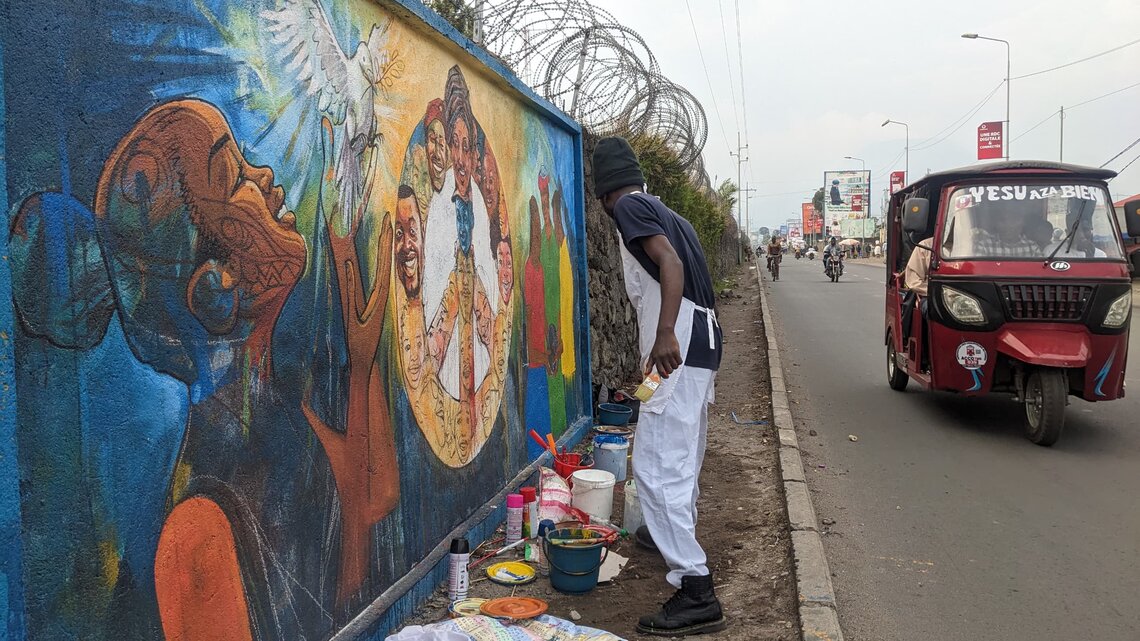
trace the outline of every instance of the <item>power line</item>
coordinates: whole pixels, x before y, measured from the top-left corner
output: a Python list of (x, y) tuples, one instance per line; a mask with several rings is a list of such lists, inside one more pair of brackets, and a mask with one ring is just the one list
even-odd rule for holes
[(735, 0), (735, 7), (737, 34), (738, 56), (738, 68), (740, 76), (741, 92), (741, 105), (745, 136), (745, 143), (747, 146), (749, 142), (748, 125), (748, 120), (746, 102), (745, 78), (743, 68), (742, 45), (742, 40), (740, 30), (740, 23), (739, 0)]
[(1012, 141), (1016, 141), (1029, 133), (1047, 122), (1060, 113), (1060, 110), (1056, 110), (1044, 119), (1023, 132), (1018, 136), (1012, 139)]
[(973, 106), (969, 112), (955, 120), (942, 130), (926, 139), (915, 144), (921, 145), (942, 135), (960, 122), (969, 118), (980, 106), (985, 104), (992, 96), (1004, 84), (1004, 80), (984, 98), (978, 103)]
[(726, 63), (730, 88), (730, 95), (732, 99), (734, 117), (736, 125), (737, 131), (740, 132), (740, 120), (737, 108), (734, 85), (731, 71), (731, 58), (729, 53), (727, 31), (725, 25), (723, 7), (723, 0), (718, 1), (720, 12), (722, 31), (722, 39), (726, 56)]
[(689, 0), (685, 0), (685, 2), (694, 35), (694, 39), (696, 43), (710, 92), (711, 101), (713, 104), (719, 126), (725, 141), (726, 149), (732, 149), (725, 130), (723, 120), (719, 112), (718, 102), (716, 99), (716, 93), (713, 88), (711, 80), (711, 76), (707, 64), (703, 55), (703, 51), (700, 42), (700, 38), (698, 34), (690, 7)]
[(1140, 38), (1105, 51), (1074, 61), (1050, 68), (1015, 77), (1010, 80), (1022, 79), (1054, 71), (1088, 61), (1114, 52), (1136, 44), (1140, 43)]
[(1100, 166), (1100, 168), (1104, 168), (1122, 155), (1127, 152), (1134, 147), (1140, 142), (1140, 138), (1138, 138), (1122, 150)]
[(1076, 104), (1068, 108), (1073, 109), (1119, 93), (1140, 86), (1140, 83), (1136, 83), (1108, 93)]
[[(1107, 93), (1097, 97), (1080, 102), (1066, 108), (1071, 110), (1111, 96), (1136, 87), (1140, 86), (1139, 82), (1126, 87)], [(1060, 113), (1060, 109), (1053, 112), (1043, 120), (1039, 122), (1013, 139), (1014, 142), (1040, 126), (1044, 124)]]
[(1118, 177), (1121, 174), (1129, 167), (1139, 159), (1140, 159), (1140, 154), (1133, 158), (1133, 159), (1117, 172)]
[(994, 96), (1004, 83), (1003, 80), (977, 106), (962, 118), (960, 123), (944, 136), (933, 142), (926, 144), (911, 147), (912, 151), (919, 151), (931, 148), (943, 142), (959, 130), (967, 123), (969, 119), (984, 107)]

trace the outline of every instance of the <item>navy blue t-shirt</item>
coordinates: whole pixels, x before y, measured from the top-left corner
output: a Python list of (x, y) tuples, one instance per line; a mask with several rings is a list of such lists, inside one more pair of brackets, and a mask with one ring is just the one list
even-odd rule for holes
[[(654, 279), (660, 282), (660, 269), (643, 248), (641, 240), (661, 234), (668, 240), (680, 259), (684, 270), (683, 296), (702, 308), (715, 309), (715, 296), (704, 253), (694, 229), (690, 223), (653, 196), (639, 193), (622, 196), (614, 206), (614, 218), (625, 245), (629, 252)], [(690, 345), (684, 364), (694, 367), (716, 370), (720, 365), (722, 334), (719, 325), (713, 324), (713, 345), (710, 349), (708, 321), (705, 311), (697, 310), (694, 315)]]

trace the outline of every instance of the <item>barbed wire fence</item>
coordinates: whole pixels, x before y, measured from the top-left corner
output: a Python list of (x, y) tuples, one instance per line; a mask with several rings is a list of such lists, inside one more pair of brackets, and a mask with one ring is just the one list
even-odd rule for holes
[(487, 0), (475, 3), (481, 34), (481, 45), (509, 65), (524, 82), (596, 135), (648, 136), (661, 139), (674, 150), (693, 183), (705, 192), (713, 188), (700, 156), (708, 137), (708, 121), (701, 103), (682, 86), (668, 79), (661, 71), (653, 52), (635, 30), (620, 24), (613, 16), (586, 0)]

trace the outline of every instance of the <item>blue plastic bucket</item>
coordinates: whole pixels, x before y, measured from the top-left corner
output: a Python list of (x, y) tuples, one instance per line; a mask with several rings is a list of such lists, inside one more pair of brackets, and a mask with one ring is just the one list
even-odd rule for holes
[(594, 469), (600, 469), (608, 471), (614, 475), (617, 482), (625, 481), (627, 474), (627, 458), (629, 447), (629, 440), (625, 437), (613, 435), (599, 435), (594, 438), (594, 456), (595, 462)]
[(632, 409), (626, 406), (612, 403), (603, 403), (598, 406), (598, 422), (604, 425), (623, 426), (629, 423), (632, 413)]
[(543, 553), (550, 567), (550, 578), (552, 587), (560, 592), (571, 594), (582, 594), (593, 590), (597, 585), (600, 568), (608, 553), (604, 546), (602, 535), (594, 531), (579, 529), (559, 529), (549, 531), (543, 541)]

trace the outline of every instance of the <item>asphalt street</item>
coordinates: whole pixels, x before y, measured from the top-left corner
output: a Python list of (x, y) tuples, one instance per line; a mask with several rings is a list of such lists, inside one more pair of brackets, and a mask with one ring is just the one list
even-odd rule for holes
[[(1022, 436), (1023, 409), (1006, 396), (976, 399), (919, 391), (914, 383), (902, 394), (887, 387), (883, 338), (884, 267), (851, 263), (839, 284), (825, 279), (820, 262), (787, 258), (783, 262), (780, 282), (765, 281), (775, 320), (806, 470), (836, 588), (839, 615), (847, 638), (854, 641), (1098, 640), (1135, 641), (1140, 638), (1140, 363), (1134, 361), (1126, 383), (1135, 396), (1095, 405), (1073, 398), (1064, 435), (1052, 449), (1036, 446)], [(1131, 354), (1139, 354), (1137, 326), (1131, 337)]]

